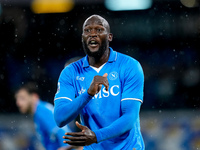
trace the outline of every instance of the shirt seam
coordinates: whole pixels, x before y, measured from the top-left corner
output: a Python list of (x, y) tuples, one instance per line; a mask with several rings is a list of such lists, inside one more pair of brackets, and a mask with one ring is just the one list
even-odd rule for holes
[(60, 99), (66, 99), (71, 101), (73, 100), (67, 97), (59, 97), (55, 99), (54, 100), (54, 101)]

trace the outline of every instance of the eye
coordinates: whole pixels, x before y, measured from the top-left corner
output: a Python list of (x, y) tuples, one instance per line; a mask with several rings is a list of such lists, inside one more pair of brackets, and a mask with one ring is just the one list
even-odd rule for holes
[(98, 28), (97, 31), (100, 32), (103, 30), (100, 28)]
[(88, 33), (92, 30), (90, 29), (85, 29), (84, 31)]

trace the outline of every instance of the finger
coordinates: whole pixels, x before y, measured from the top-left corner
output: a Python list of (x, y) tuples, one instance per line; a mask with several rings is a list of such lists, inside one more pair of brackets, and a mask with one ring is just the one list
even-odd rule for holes
[(63, 139), (68, 139), (72, 141), (82, 141), (88, 139), (84, 136), (78, 137), (64, 136), (63, 135)]
[(86, 135), (82, 132), (68, 132), (66, 133), (65, 134), (65, 135), (78, 136), (82, 136)]
[(106, 72), (103, 76), (103, 77), (107, 77), (108, 75)]
[(107, 92), (109, 88), (109, 84), (107, 80), (101, 83), (105, 86)]
[(80, 124), (78, 123), (80, 122), (76, 121), (76, 125), (79, 129), (83, 130), (87, 128), (87, 127)]
[(76, 146), (85, 146), (85, 142), (81, 141), (62, 141), (65, 143)]
[(95, 92), (97, 93), (101, 90), (102, 86), (102, 84), (99, 84), (98, 86), (98, 90)]

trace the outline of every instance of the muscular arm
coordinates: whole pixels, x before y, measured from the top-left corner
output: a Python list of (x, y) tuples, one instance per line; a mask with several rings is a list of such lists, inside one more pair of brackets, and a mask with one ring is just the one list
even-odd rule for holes
[(66, 99), (62, 99), (56, 100), (54, 102), (55, 106), (54, 111), (54, 118), (56, 122), (59, 127), (62, 127), (71, 121), (75, 118), (77, 117), (77, 116), (86, 104), (91, 100), (92, 96), (91, 96), (86, 92), (76, 98), (70, 100)]
[(95, 135), (96, 133), (97, 142), (99, 142), (112, 138), (119, 136), (125, 133), (133, 128), (135, 123), (136, 123), (139, 118), (139, 114), (141, 103), (141, 102), (133, 100), (125, 100), (121, 102), (122, 104), (122, 116), (118, 119), (115, 121), (110, 125), (104, 128), (94, 131)]

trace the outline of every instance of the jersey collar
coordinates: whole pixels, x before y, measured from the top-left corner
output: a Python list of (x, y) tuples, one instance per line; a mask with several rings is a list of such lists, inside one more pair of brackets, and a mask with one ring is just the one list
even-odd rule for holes
[[(108, 61), (110, 63), (116, 61), (117, 57), (117, 52), (115, 51), (110, 47), (109, 46), (110, 51), (110, 55)], [(89, 67), (88, 57), (87, 54), (83, 60), (83, 67), (86, 68), (84, 67)]]

